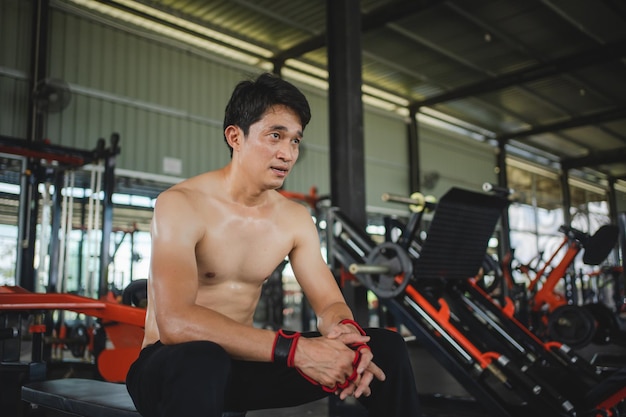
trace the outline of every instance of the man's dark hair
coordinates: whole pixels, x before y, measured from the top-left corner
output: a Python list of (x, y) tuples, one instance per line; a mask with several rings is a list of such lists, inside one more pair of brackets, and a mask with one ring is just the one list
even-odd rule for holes
[[(235, 88), (226, 107), (223, 127), (223, 131), (230, 125), (238, 126), (247, 137), (251, 125), (260, 120), (267, 110), (276, 105), (283, 105), (293, 110), (299, 116), (303, 131), (311, 117), (309, 104), (306, 98), (298, 88), (277, 76), (269, 73), (263, 73), (254, 81), (249, 80), (240, 82)], [(233, 150), (228, 144), (232, 156)]]

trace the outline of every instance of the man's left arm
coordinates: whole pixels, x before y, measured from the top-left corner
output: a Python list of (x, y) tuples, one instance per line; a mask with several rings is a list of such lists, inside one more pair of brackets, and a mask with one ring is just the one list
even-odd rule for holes
[[(317, 326), (322, 335), (329, 335), (337, 326), (341, 327), (337, 331), (344, 333), (348, 332), (349, 328), (339, 324), (344, 319), (353, 320), (352, 312), (346, 303), (342, 293), (335, 279), (328, 266), (322, 257), (318, 232), (310, 216), (304, 207), (298, 206), (290, 229), (294, 231), (294, 245), (289, 256), (292, 269), (299, 284), (317, 316)], [(357, 329), (353, 329), (353, 333), (358, 333)]]
[(295, 246), (290, 255), (290, 259), (294, 273), (308, 300), (317, 316), (317, 327), (322, 335), (331, 339), (336, 339), (355, 350), (355, 378), (352, 384), (339, 391), (341, 399), (351, 395), (357, 396), (367, 395), (371, 392), (369, 386), (374, 378), (384, 380), (385, 376), (382, 370), (372, 361), (373, 357), (371, 350), (366, 346), (369, 338), (355, 321), (352, 312), (346, 302), (337, 283), (328, 266), (321, 255), (319, 236), (315, 227), (309, 216), (309, 223), (304, 222), (298, 225), (298, 232)]

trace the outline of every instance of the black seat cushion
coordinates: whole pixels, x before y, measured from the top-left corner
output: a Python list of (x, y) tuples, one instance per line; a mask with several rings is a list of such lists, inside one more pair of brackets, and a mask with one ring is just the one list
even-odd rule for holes
[(83, 416), (94, 417), (140, 417), (128, 393), (124, 384), (111, 383), (95, 380), (75, 378), (32, 382), (22, 387), (22, 400), (47, 408), (64, 411)]
[[(33, 382), (27, 384), (22, 387), (22, 400), (46, 408), (86, 417), (142, 417), (136, 410), (124, 384), (114, 383), (88, 379), (74, 378), (61, 379)], [(232, 412), (224, 412), (223, 417), (243, 417), (246, 413)]]
[(584, 244), (585, 252), (583, 256), (583, 263), (590, 265), (598, 265), (603, 262), (614, 248), (617, 243), (619, 230), (616, 225), (602, 225), (596, 232), (595, 234), (587, 239)]

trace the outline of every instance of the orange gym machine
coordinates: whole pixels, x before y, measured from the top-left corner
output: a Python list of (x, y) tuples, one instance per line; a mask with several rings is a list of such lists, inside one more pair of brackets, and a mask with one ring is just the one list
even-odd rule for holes
[[(329, 254), (377, 296), (398, 323), (403, 324), (416, 338), (477, 401), (487, 414), (503, 417), (540, 416), (615, 416), (624, 411), (626, 395), (626, 369), (601, 369), (590, 364), (565, 344), (541, 340), (514, 318), (510, 304), (502, 306), (490, 298), (475, 282), (496, 224), (508, 201), (500, 196), (452, 188), (436, 204), (425, 240), (417, 242), (416, 233), (423, 211), (415, 211), (404, 226), (399, 239), (376, 244), (364, 231), (357, 229), (337, 208), (330, 211), (328, 230)], [(411, 198), (416, 206), (427, 207), (423, 199)]]

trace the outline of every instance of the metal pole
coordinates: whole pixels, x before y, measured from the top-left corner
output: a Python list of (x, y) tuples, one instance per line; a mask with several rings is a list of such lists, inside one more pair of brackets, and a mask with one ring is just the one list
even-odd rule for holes
[[(359, 227), (365, 229), (367, 222), (365, 190), (364, 142), (363, 122), (361, 46), (361, 16), (359, 0), (327, 0), (327, 15), (329, 86), (330, 159), (331, 177), (331, 201)], [(356, 320), (367, 325), (369, 318), (367, 299), (367, 291), (361, 286), (356, 286), (349, 283), (342, 289), (347, 302), (353, 310)]]

